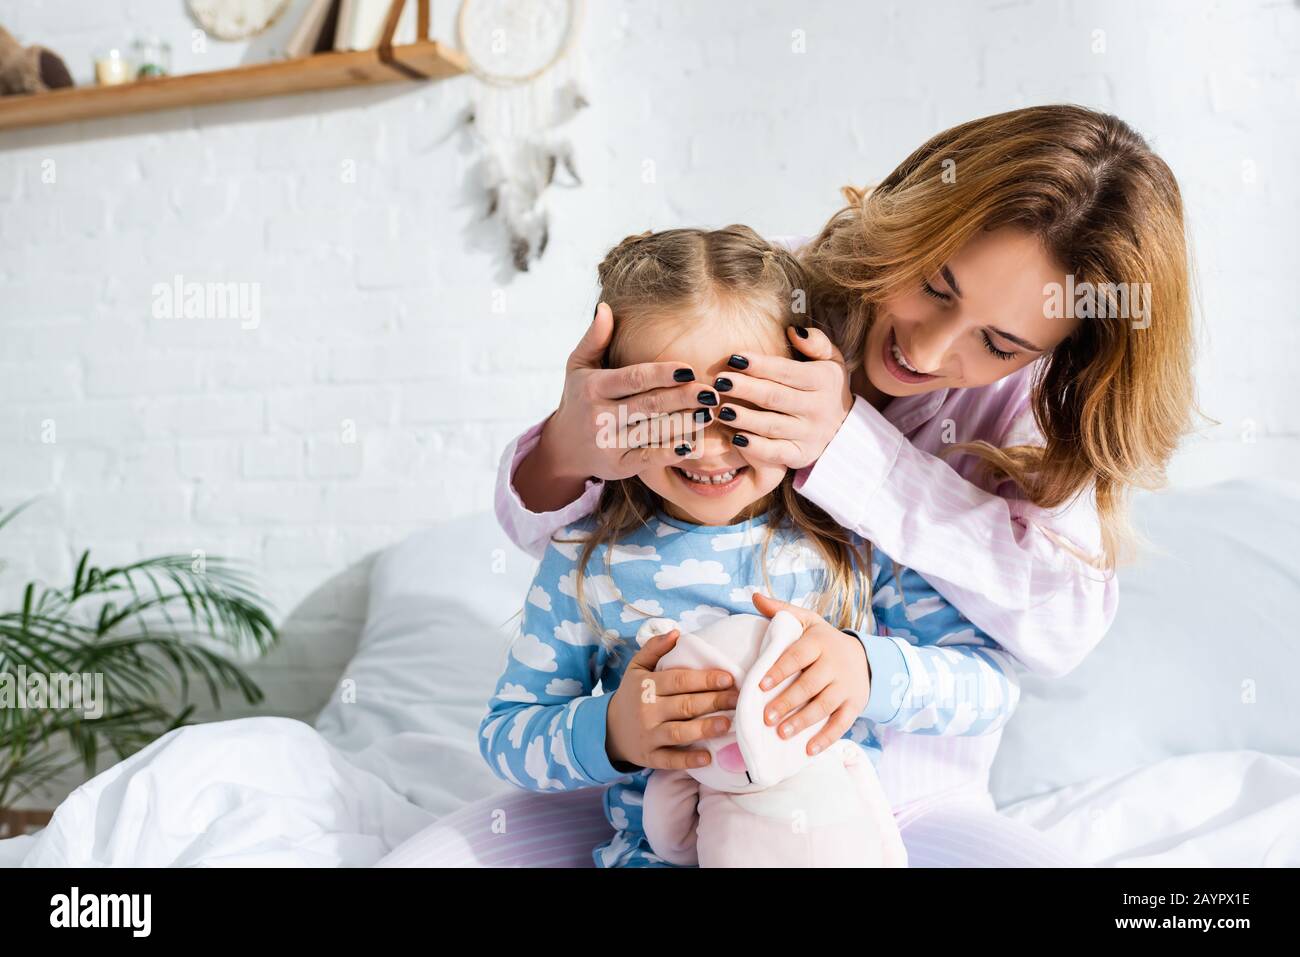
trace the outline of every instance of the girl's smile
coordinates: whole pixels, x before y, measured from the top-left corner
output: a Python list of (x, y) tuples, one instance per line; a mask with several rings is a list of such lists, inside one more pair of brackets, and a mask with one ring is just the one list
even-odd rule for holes
[(719, 497), (729, 495), (746, 481), (749, 468), (746, 464), (722, 469), (688, 469), (676, 466), (672, 470), (684, 486), (693, 494), (710, 497)]

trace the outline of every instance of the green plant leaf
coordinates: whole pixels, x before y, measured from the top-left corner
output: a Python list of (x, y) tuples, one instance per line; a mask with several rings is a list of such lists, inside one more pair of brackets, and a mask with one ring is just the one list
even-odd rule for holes
[[(43, 709), (5, 709), (0, 712), (0, 807), (78, 763), (90, 774), (106, 750), (122, 760), (168, 731), (189, 722), (196, 708), (189, 699), (196, 679), (206, 690), (214, 707), (220, 709), (222, 691), (235, 692), (251, 705), (262, 701), (262, 691), (227, 653), (266, 653), (279, 639), (268, 608), (242, 566), (219, 557), (208, 558), (204, 572), (195, 571), (187, 555), (164, 555), (105, 570), (92, 564), (89, 549), (81, 554), (68, 588), (26, 585), (21, 611), (0, 613), (0, 670), (15, 673), (20, 665), (30, 673), (99, 675), (102, 681), (104, 715), (90, 720), (80, 712)], [(162, 702), (167, 694), (179, 697), (174, 707)], [(0, 520), (0, 528), (13, 517), (11, 513)]]

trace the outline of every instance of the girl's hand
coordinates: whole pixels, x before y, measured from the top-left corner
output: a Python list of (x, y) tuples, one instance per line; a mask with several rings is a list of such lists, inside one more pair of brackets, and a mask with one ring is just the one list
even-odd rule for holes
[(612, 764), (634, 765), (640, 768), (685, 769), (707, 766), (711, 759), (707, 749), (679, 750), (680, 746), (727, 733), (731, 723), (725, 716), (701, 717), (719, 711), (734, 710), (739, 692), (727, 671), (677, 668), (654, 672), (659, 659), (673, 647), (681, 632), (674, 630), (648, 640), (631, 661), (607, 711), (606, 750)]
[[(789, 327), (786, 334), (794, 347), (813, 361), (798, 361), (777, 356), (759, 355), (741, 356), (749, 364), (742, 370), (728, 368), (719, 376), (730, 381), (731, 389), (722, 390), (724, 403), (718, 410), (718, 418), (747, 439), (743, 453), (746, 459), (799, 469), (816, 461), (837, 432), (854, 404), (849, 382), (850, 376), (841, 353), (818, 328)], [(758, 409), (726, 404), (727, 399), (740, 399), (759, 407)]]
[[(704, 426), (697, 426), (691, 414), (705, 404), (716, 405), (716, 390), (696, 380), (694, 370), (684, 363), (668, 361), (636, 364), (616, 369), (602, 369), (602, 358), (612, 336), (613, 318), (609, 305), (600, 302), (590, 326), (567, 361), (563, 394), (558, 407), (545, 423), (538, 445), (516, 471), (515, 484), (526, 504), (547, 499), (547, 483), (581, 487), (587, 478), (624, 479), (645, 470), (658, 459), (673, 465), (683, 457), (676, 449), (693, 441)], [(661, 423), (666, 426), (655, 435), (653, 429), (630, 430), (616, 442), (607, 442), (609, 429), (602, 422), (635, 424), (639, 416), (657, 417), (678, 413)], [(715, 402), (701, 402), (700, 393), (711, 393)], [(628, 439), (643, 443), (635, 447), (625, 447)]]
[(782, 721), (777, 734), (786, 739), (827, 717), (827, 724), (808, 742), (807, 753), (812, 756), (828, 747), (841, 737), (866, 708), (871, 689), (870, 668), (861, 642), (836, 628), (810, 610), (755, 593), (752, 602), (764, 616), (771, 618), (782, 609), (795, 616), (805, 627), (804, 634), (782, 654), (759, 683), (762, 690), (770, 689), (791, 675), (803, 673), (768, 705), (764, 717), (765, 724), (774, 725)]

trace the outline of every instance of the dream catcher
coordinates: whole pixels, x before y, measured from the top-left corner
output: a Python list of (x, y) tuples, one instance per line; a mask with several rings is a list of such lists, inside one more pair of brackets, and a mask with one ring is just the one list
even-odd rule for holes
[(478, 142), (483, 157), (481, 167), (487, 213), (504, 226), (514, 267), (522, 272), (545, 251), (550, 233), (544, 197), (548, 189), (560, 184), (580, 184), (571, 142), (561, 133), (563, 125), (587, 105), (577, 41), (583, 10), (583, 0), (463, 0), (457, 19), (458, 42), (476, 79), (465, 126)]

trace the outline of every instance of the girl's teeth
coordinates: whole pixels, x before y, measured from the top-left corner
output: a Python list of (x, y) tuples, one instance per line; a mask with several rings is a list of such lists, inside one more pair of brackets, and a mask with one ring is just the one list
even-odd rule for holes
[(910, 365), (905, 358), (899, 347), (896, 344), (892, 346), (892, 353), (898, 364), (907, 370), (920, 375), (919, 371)]
[(691, 480), (697, 482), (707, 484), (724, 484), (730, 481), (735, 477), (736, 471), (734, 470), (715, 476), (707, 476), (687, 471), (683, 469), (683, 473)]

